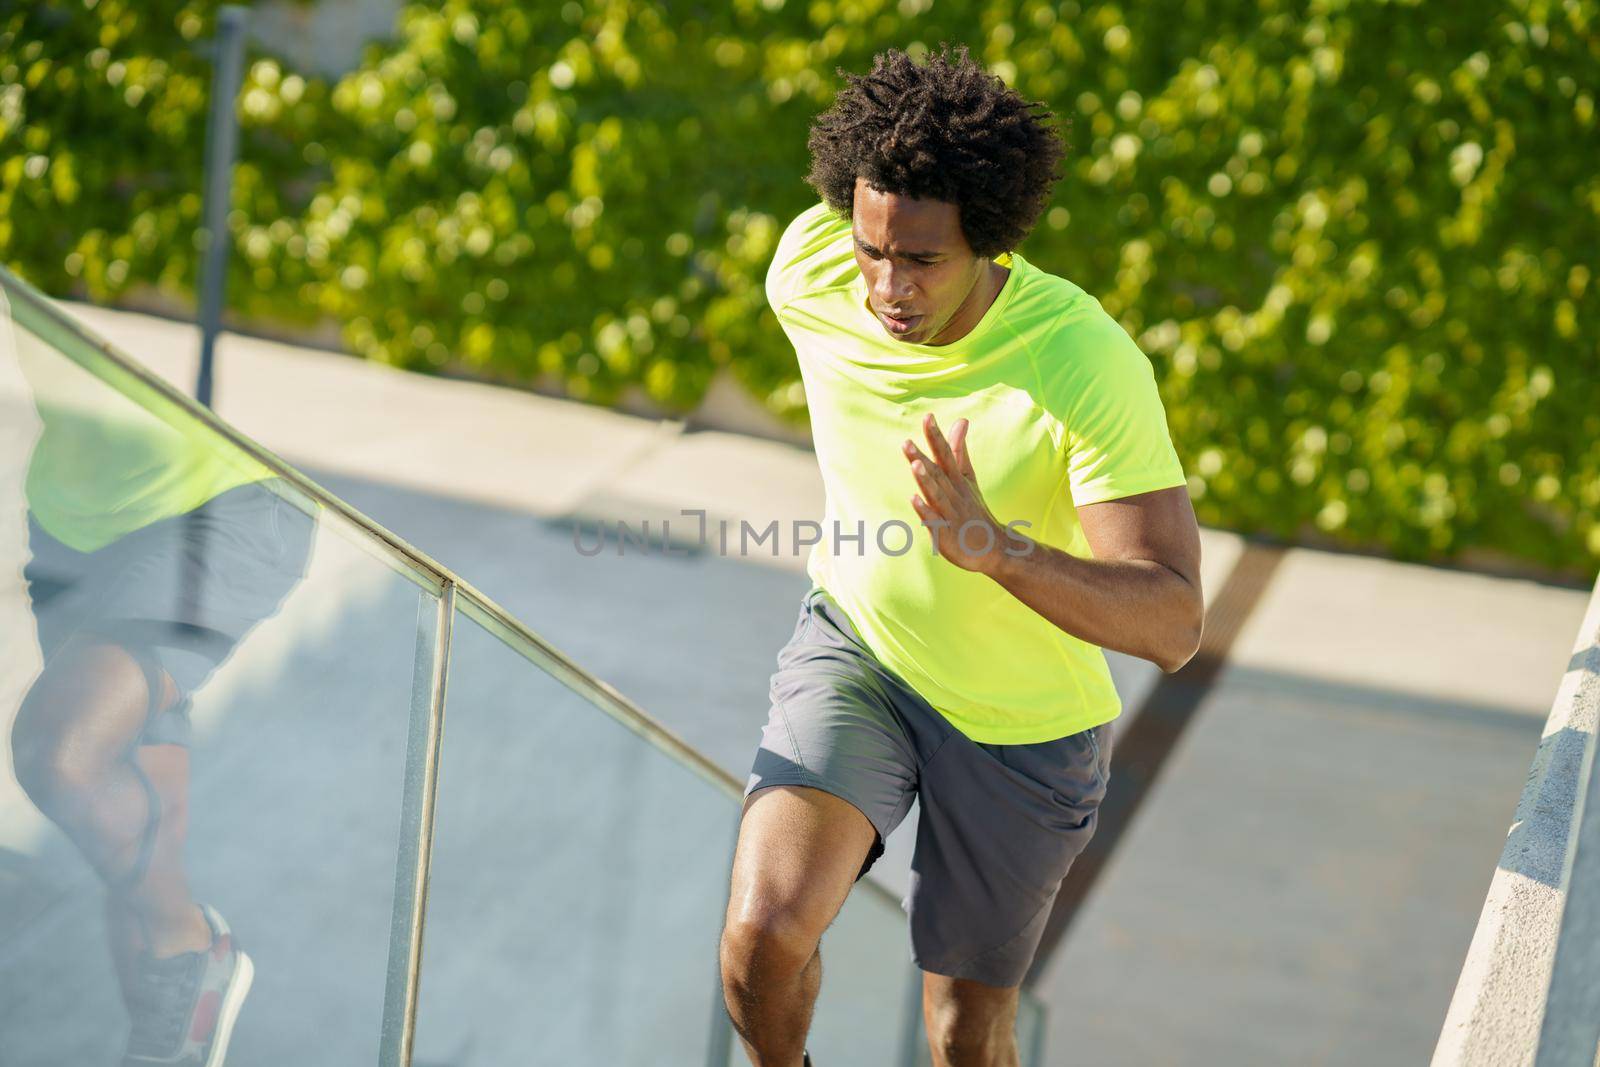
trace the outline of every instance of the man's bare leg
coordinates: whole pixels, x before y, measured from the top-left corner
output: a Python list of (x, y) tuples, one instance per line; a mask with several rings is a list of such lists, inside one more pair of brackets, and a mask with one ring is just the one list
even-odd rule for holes
[[(75, 641), (61, 650), (25, 697), (12, 731), (17, 780), (43, 812), (64, 830), (108, 885), (107, 917), (112, 950), (121, 977), (133, 952), (146, 948), (158, 957), (203, 949), (210, 944), (210, 928), (191, 898), (183, 868), (183, 843), (186, 835), (188, 754), (180, 745), (138, 746), (150, 710), (151, 690), (140, 667), (121, 647), (105, 642)], [(163, 710), (178, 699), (170, 678), (163, 677), (164, 691), (158, 697)], [(145, 830), (155, 818), (155, 833), (145, 852)]]
[(132, 756), (153, 786), (160, 804), (160, 818), (142, 879), (128, 887), (124, 900), (137, 917), (130, 934), (136, 929), (141, 939), (147, 929), (153, 939), (146, 947), (157, 958), (208, 948), (213, 935), (192, 895), (184, 859), (188, 827), (189, 749), (176, 743), (138, 746)]
[(1019, 1054), (1015, 1038), (1015, 1027), (1020, 987), (996, 987), (973, 981), (924, 972), (923, 993), (924, 1022), (935, 1067), (1019, 1067)]
[(747, 797), (734, 859), (729, 905), (719, 948), (725, 1004), (753, 1067), (799, 1067), (821, 979), (820, 937), (841, 908), (877, 835), (871, 823), (855, 805), (822, 790), (799, 786), (775, 786), (759, 789)]

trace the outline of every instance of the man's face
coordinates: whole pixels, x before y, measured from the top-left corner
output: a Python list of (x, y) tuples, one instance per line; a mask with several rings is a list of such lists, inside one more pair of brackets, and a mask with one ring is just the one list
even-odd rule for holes
[(974, 254), (961, 229), (957, 205), (945, 201), (910, 198), (873, 189), (863, 178), (857, 178), (852, 209), (855, 257), (867, 285), (869, 306), (885, 330), (898, 341), (926, 344), (946, 344), (940, 337), (974, 296), (978, 283), (984, 276), (988, 262)]

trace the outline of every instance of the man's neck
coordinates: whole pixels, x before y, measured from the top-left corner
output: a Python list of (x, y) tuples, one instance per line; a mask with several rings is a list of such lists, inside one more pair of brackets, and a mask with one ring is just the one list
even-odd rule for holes
[(1011, 270), (990, 259), (984, 276), (974, 286), (971, 294), (963, 307), (940, 334), (928, 343), (935, 346), (951, 344), (965, 337), (982, 319), (1002, 291)]

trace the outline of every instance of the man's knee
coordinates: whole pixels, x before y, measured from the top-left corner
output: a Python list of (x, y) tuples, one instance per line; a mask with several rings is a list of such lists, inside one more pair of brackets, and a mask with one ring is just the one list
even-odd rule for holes
[(44, 746), (19, 737), (13, 732), (11, 749), (14, 777), (23, 792), (41, 809), (46, 809), (60, 790), (63, 774), (70, 769), (63, 766), (60, 760)]
[(19, 715), (13, 726), (11, 737), (11, 754), (15, 779), (26, 795), (42, 810), (47, 810), (61, 798), (92, 789), (100, 772), (86, 753), (67, 744), (58, 733), (38, 726), (37, 716)]
[(987, 1067), (1011, 1062), (1010, 1053), (1015, 1040), (1015, 991), (956, 981), (931, 975), (926, 979), (928, 999), (925, 1005), (925, 1020), (930, 1046), (936, 1054), (936, 1063), (950, 1067)]
[(766, 979), (784, 979), (792, 977), (804, 969), (818, 948), (821, 933), (799, 908), (778, 905), (765, 907), (757, 905), (729, 915), (722, 931), (720, 953), (724, 986), (732, 988), (748, 988)]
[(770, 982), (785, 984), (803, 972), (815, 955), (823, 932), (842, 906), (875, 832), (863, 813), (852, 803), (820, 789), (780, 785), (756, 790), (747, 799), (732, 867), (730, 893), (720, 952), (724, 983), (730, 998)]
[(1008, 1062), (1004, 1054), (1013, 1038), (1009, 1032), (992, 1026), (974, 1027), (955, 1026), (929, 1035), (930, 1047), (937, 1051), (938, 1063), (952, 1067), (987, 1067)]
[(27, 796), (42, 807), (51, 800), (95, 790), (114, 763), (128, 758), (153, 710), (170, 704), (171, 678), (163, 672), (155, 678), (127, 650), (108, 644), (86, 643), (73, 645), (38, 676), (23, 699), (11, 729), (11, 752), (14, 775)]

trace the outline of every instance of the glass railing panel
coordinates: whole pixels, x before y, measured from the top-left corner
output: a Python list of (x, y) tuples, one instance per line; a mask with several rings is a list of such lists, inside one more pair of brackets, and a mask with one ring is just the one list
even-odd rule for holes
[(693, 770), (554, 677), (532, 648), (503, 629), (492, 630), (467, 611), (457, 611), (453, 628), (415, 1043), (417, 1063), (703, 1065), (714, 1012), (720, 1010), (715, 961), (738, 809), (727, 786)]
[(1022, 1067), (1044, 1067), (1047, 1061), (1044, 1056), (1047, 1018), (1043, 1004), (1035, 996), (1024, 994), (1019, 1003), (1017, 1034), (1019, 1056)]
[(225, 1018), (234, 1016), (227, 1062), (343, 1065), (376, 1061), (383, 1013), (402, 792), (419, 627), (435, 625), (437, 597), (423, 570), (387, 551), (373, 536), (314, 503), (305, 488), (226, 440), (172, 396), (102, 352), (43, 303), (6, 280), (14, 322), (0, 321), (0, 716), (0, 1060), (40, 1065), (119, 1062), (131, 1039), (147, 1050), (173, 1038), (154, 975), (203, 963), (185, 951), (216, 941), (206, 915), (220, 916), (251, 963), (248, 995), (240, 999), (245, 967), (218, 953), (232, 980), (217, 987)]

